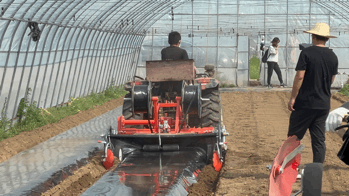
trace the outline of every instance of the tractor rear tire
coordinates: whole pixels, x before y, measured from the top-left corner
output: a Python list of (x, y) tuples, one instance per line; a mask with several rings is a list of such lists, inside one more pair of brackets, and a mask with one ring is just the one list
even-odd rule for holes
[(202, 127), (213, 127), (218, 128), (221, 122), (221, 114), (222, 116), (221, 110), (222, 112), (220, 93), (218, 89), (207, 89), (203, 91), (202, 92), (202, 98), (209, 99), (209, 100), (205, 101), (207, 100), (202, 101), (202, 110), (201, 123)]
[[(126, 121), (127, 120), (135, 120), (133, 119), (139, 120), (143, 120), (143, 114), (137, 114), (137, 112), (133, 118), (132, 107), (132, 100), (128, 99), (123, 101), (123, 109), (122, 113)], [(126, 125), (125, 128), (137, 128), (139, 129), (144, 128), (140, 125), (138, 126), (132, 125)], [(132, 98), (131, 92), (127, 94), (126, 93), (125, 98)]]

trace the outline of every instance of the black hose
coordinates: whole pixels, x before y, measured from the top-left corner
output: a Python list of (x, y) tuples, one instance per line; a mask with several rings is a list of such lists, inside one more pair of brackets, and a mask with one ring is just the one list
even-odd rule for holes
[(195, 96), (197, 92), (195, 90), (195, 93), (190, 102), (188, 106), (187, 111), (186, 111), (182, 122), (179, 128), (179, 134), (181, 130), (185, 121), (186, 121), (186, 117), (189, 112), (190, 107), (192, 104), (195, 98)]
[(151, 131), (152, 134), (153, 132), (150, 121), (149, 115), (147, 115), (148, 123), (149, 127)]

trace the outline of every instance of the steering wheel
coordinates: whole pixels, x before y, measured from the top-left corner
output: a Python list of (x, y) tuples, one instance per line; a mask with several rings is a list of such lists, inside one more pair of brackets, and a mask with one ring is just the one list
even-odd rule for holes
[(139, 76), (134, 76), (134, 77), (139, 79), (143, 80), (145, 79)]

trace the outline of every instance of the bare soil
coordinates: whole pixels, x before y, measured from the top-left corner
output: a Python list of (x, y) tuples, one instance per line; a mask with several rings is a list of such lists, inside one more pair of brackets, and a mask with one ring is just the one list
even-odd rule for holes
[[(82, 167), (72, 175), (68, 177), (63, 181), (59, 184), (42, 194), (42, 196), (63, 196), (67, 195), (72, 196), (76, 196), (81, 194), (91, 186), (108, 171), (104, 167), (101, 162), (102, 158), (101, 157), (103, 153), (100, 153), (92, 159), (88, 164)], [(119, 163), (119, 159), (115, 158), (114, 165), (109, 170), (115, 169)]]
[[(287, 109), (287, 104), (290, 96), (290, 92), (282, 92), (270, 91), (268, 92), (244, 92), (222, 93), (224, 123), (230, 134), (228, 138), (228, 148), (225, 164), (221, 172), (220, 177), (215, 195), (268, 195), (269, 171), (266, 166), (271, 164), (280, 146), (287, 136), (290, 112)], [(338, 133), (326, 133), (326, 143), (327, 147), (323, 178), (322, 195), (349, 195), (349, 182), (346, 177), (349, 175), (349, 167), (342, 162), (337, 158), (337, 154), (343, 142), (340, 136), (344, 130)], [(302, 155), (301, 167), (308, 163), (312, 163), (312, 152), (309, 132), (301, 142), (305, 144), (305, 148)], [(348, 98), (340, 95), (334, 97), (331, 101), (332, 109), (339, 107)], [(300, 189), (300, 182), (298, 179), (293, 188), (294, 192)]]
[[(205, 167), (199, 175), (199, 182), (191, 186), (188, 190), (191, 196), (202, 195), (268, 195), (269, 170), (265, 166), (271, 164), (279, 147), (286, 138), (290, 113), (287, 109), (287, 104), (290, 94), (289, 92), (267, 91), (269, 92), (232, 92), (222, 93), (224, 123), (230, 135), (227, 139), (229, 148), (225, 159), (225, 164), (220, 173), (216, 172), (211, 165)], [(0, 142), (0, 149), (8, 149), (0, 152), (0, 162), (5, 160), (19, 152), (35, 145), (69, 129), (117, 107), (123, 103), (121, 98), (89, 111), (82, 112), (75, 116), (64, 119), (60, 122), (29, 132), (22, 133), (17, 137), (18, 143), (13, 145), (17, 140), (12, 138)], [(349, 174), (349, 167), (340, 161), (337, 157), (337, 153), (342, 144), (341, 136), (345, 130), (341, 130), (338, 134), (334, 133), (326, 133), (326, 142), (327, 148), (323, 179), (323, 195), (349, 195), (349, 182), (346, 178)], [(101, 164), (100, 153), (89, 162), (59, 184), (42, 195), (79, 195), (89, 187), (107, 172)], [(306, 146), (302, 154), (301, 166), (312, 161), (312, 154), (310, 142), (310, 136), (308, 132), (302, 141)], [(331, 104), (333, 109), (341, 106), (343, 102), (349, 101), (349, 98), (341, 95), (334, 95)], [(299, 190), (301, 181), (297, 181), (294, 186), (294, 190)], [(114, 164), (114, 169), (118, 163), (117, 158)], [(11, 142), (11, 149), (8, 148)], [(37, 142), (29, 142), (37, 140)]]
[(219, 179), (219, 172), (215, 171), (215, 170), (212, 165), (206, 165), (203, 170), (199, 173), (198, 178), (198, 182), (189, 187), (188, 191), (189, 195), (190, 196), (196, 196), (213, 195), (216, 190), (216, 186)]

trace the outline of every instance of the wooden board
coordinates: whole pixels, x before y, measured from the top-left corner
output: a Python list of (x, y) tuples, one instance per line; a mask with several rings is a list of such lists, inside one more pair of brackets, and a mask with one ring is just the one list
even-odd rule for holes
[(194, 80), (195, 78), (194, 64), (194, 60), (179, 60), (173, 61), (167, 60), (169, 61), (146, 61), (146, 77), (148, 81), (156, 82), (161, 81), (173, 81), (190, 80)]

